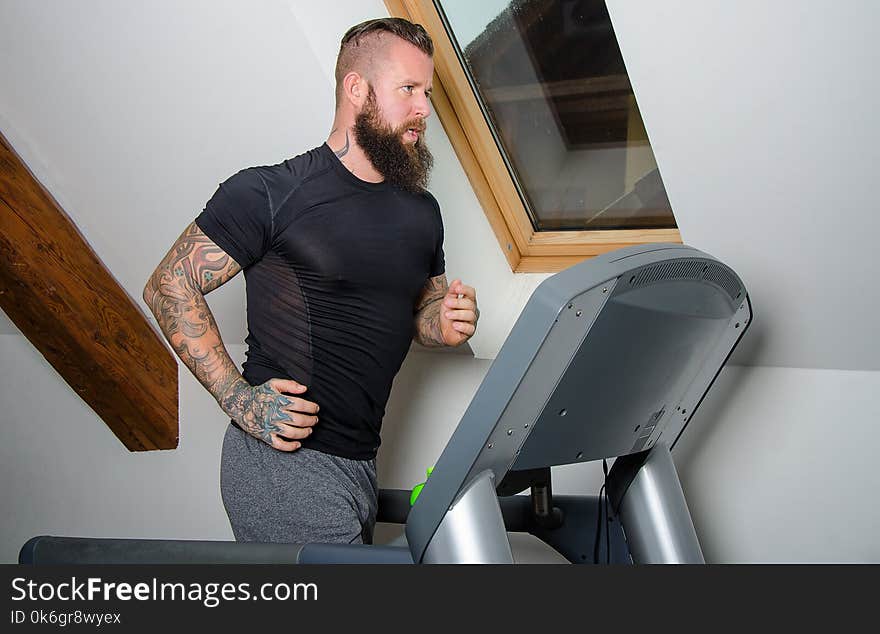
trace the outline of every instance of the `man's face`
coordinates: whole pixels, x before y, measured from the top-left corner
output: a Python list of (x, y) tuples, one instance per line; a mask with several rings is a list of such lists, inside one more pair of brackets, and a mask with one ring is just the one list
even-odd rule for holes
[(420, 191), (426, 188), (433, 158), (425, 143), (423, 136), (426, 126), (425, 120), (430, 114), (429, 98), (434, 64), (430, 58), (409, 43), (396, 39), (388, 48), (387, 57), (369, 87), (368, 95), (360, 113), (356, 117), (354, 132), (357, 141), (373, 165), (390, 183), (411, 191)]

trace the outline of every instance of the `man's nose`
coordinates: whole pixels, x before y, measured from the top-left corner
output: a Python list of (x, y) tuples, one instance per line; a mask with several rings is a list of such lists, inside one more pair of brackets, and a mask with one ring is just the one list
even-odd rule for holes
[(428, 97), (426, 94), (422, 93), (420, 97), (414, 105), (413, 116), (418, 117), (423, 119), (428, 117), (431, 113), (430, 102)]

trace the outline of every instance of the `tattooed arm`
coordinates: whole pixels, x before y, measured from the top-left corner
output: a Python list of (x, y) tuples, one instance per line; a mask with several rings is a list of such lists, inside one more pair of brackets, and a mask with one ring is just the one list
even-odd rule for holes
[(441, 301), (446, 294), (447, 286), (445, 274), (428, 279), (416, 305), (414, 337), (417, 342), (426, 347), (438, 347), (446, 345), (443, 339), (440, 329), (439, 315), (441, 306)]
[(476, 294), (474, 289), (463, 284), (457, 278), (451, 285), (447, 285), (445, 274), (428, 279), (415, 307), (415, 340), (425, 347), (456, 346), (460, 345), (469, 339), (475, 331), (479, 313), (476, 303)]
[(247, 432), (279, 450), (292, 451), (300, 447), (298, 440), (309, 436), (317, 419), (318, 407), (315, 403), (281, 393), (301, 394), (307, 389), (294, 381), (283, 379), (272, 379), (259, 386), (251, 386), (241, 375), (231, 359), (222, 341), (213, 315), (203, 296), (220, 286), (236, 275), (242, 269), (234, 260), (204, 234), (195, 223), (191, 223), (162, 260), (146, 284), (143, 296), (166, 338), (183, 362), (218, 402), (222, 409)]

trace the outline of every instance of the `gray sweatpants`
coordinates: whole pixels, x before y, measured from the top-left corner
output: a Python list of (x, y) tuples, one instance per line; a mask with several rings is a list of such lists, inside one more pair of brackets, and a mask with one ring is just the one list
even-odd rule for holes
[(279, 451), (230, 424), (225, 434), (222, 451), (220, 481), (222, 499), (236, 539), (240, 542), (305, 543), (371, 543), (376, 519), (378, 491), (375, 460), (354, 460), (304, 448), (291, 452)]

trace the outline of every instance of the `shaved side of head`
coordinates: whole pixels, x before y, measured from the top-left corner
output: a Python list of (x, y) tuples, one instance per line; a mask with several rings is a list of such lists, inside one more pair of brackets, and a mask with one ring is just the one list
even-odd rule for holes
[(429, 56), (433, 56), (433, 42), (423, 27), (401, 18), (381, 18), (364, 22), (349, 29), (342, 39), (335, 70), (336, 90), (336, 107), (340, 107), (344, 90), (343, 81), (346, 75), (351, 72), (356, 72), (372, 83), (376, 70), (381, 67), (389, 46), (397, 37), (412, 44)]

